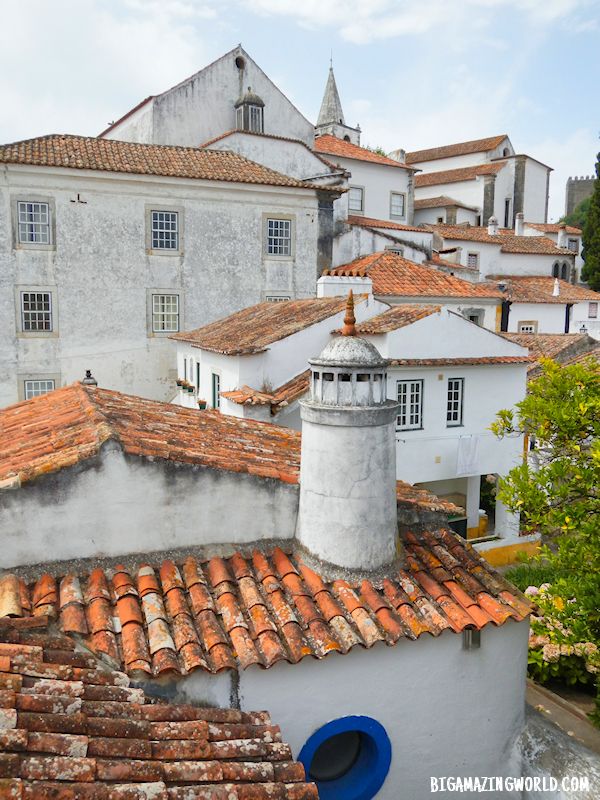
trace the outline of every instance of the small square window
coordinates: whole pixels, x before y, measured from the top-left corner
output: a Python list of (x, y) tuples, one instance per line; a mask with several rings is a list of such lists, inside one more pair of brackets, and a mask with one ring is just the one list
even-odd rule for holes
[(422, 421), (423, 389), (423, 380), (406, 380), (397, 382), (397, 396), (400, 407), (397, 417), (397, 428), (401, 430), (422, 429)]
[(175, 332), (179, 331), (179, 295), (175, 294), (152, 294), (152, 331), (156, 333), (165, 332)]
[(479, 253), (475, 252), (469, 252), (467, 255), (467, 267), (471, 268), (478, 269), (479, 265)]
[(571, 251), (577, 253), (579, 248), (579, 244), (578, 239), (574, 238), (569, 238), (567, 244), (567, 248)]
[(52, 296), (51, 292), (21, 292), (21, 319), (23, 332), (52, 332), (53, 328), (52, 315)]
[(360, 187), (349, 187), (348, 207), (350, 212), (355, 212), (364, 213), (364, 189)]
[(283, 219), (267, 218), (267, 237), (266, 250), (268, 255), (279, 256), (291, 256), (292, 250), (292, 222), (288, 219)]
[(31, 244), (50, 245), (50, 213), (49, 204), (45, 202), (38, 202), (18, 201), (18, 239), (20, 244)]
[(151, 246), (153, 250), (166, 250), (177, 251), (179, 248), (179, 235), (178, 212), (168, 211), (152, 210), (151, 215)]
[(447, 405), (447, 427), (460, 426), (463, 424), (463, 404), (464, 378), (453, 378), (448, 380)]
[(403, 193), (391, 192), (390, 199), (390, 216), (394, 218), (405, 218), (405, 196)]
[(533, 334), (537, 333), (538, 327), (537, 321), (523, 321), (518, 323), (518, 332), (526, 334)]
[(55, 381), (52, 379), (29, 379), (24, 381), (24, 396), (25, 400), (31, 399), (31, 398), (43, 395), (55, 389)]
[(589, 303), (588, 312), (588, 318), (592, 319), (596, 319), (598, 316), (598, 302), (591, 302)]

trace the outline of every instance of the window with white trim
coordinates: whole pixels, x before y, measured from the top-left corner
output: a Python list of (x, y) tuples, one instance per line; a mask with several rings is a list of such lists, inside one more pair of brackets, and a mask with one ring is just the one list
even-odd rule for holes
[(48, 245), (51, 243), (50, 232), (50, 208), (48, 202), (40, 202), (18, 201), (18, 235), (19, 243), (24, 244), (35, 244)]
[(151, 248), (157, 250), (179, 250), (179, 227), (178, 212), (173, 211), (151, 210)]
[(43, 395), (55, 389), (55, 381), (52, 379), (28, 379), (24, 381), (24, 399), (26, 400)]
[(175, 294), (152, 294), (152, 331), (156, 333), (161, 332), (175, 332), (179, 331), (179, 295)]
[(537, 333), (538, 325), (537, 321), (523, 321), (518, 323), (518, 332), (521, 333), (530, 334)]
[(356, 187), (350, 186), (348, 194), (348, 206), (350, 212), (364, 212), (364, 189), (361, 187)]
[(405, 218), (405, 197), (404, 193), (395, 192), (391, 192), (390, 197), (390, 216), (394, 218)]
[(592, 319), (596, 319), (598, 316), (598, 302), (590, 302), (588, 308), (588, 318)]
[(447, 427), (462, 426), (463, 422), (463, 405), (464, 383), (464, 378), (448, 378), (447, 403)]
[(397, 417), (397, 428), (401, 430), (422, 429), (423, 383), (423, 379), (417, 379), (415, 380), (409, 380), (397, 381), (397, 397), (400, 408)]
[(478, 269), (479, 267), (479, 252), (467, 252), (467, 267)]
[(263, 108), (257, 105), (249, 105), (249, 130), (252, 132), (263, 133)]
[(267, 218), (267, 235), (266, 250), (268, 255), (281, 256), (291, 256), (292, 252), (292, 221), (288, 219)]
[(579, 248), (579, 242), (577, 238), (569, 238), (567, 242), (567, 249), (573, 252), (577, 253)]
[(52, 292), (37, 292), (21, 291), (21, 323), (23, 332), (52, 332), (53, 328), (52, 313)]

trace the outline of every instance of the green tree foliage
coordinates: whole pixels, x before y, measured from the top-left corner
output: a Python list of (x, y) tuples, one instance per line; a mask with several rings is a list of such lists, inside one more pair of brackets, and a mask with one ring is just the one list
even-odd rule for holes
[(565, 222), (568, 225), (583, 229), (587, 218), (591, 202), (591, 197), (587, 197), (575, 206), (572, 212), (561, 219), (561, 222)]
[(600, 291), (600, 153), (598, 153), (595, 167), (596, 175), (595, 184), (583, 230), (583, 250), (582, 255), (585, 261), (582, 276), (583, 280), (588, 282), (591, 288)]
[(491, 429), (500, 437), (526, 433), (536, 444), (536, 448), (523, 463), (513, 469), (499, 484), (499, 497), (511, 510), (520, 512), (522, 528), (527, 532), (540, 531), (546, 543), (542, 550), (542, 558), (555, 572), (549, 590), (553, 613), (575, 641), (600, 642), (600, 368), (596, 360), (588, 359), (585, 363), (563, 366), (545, 359), (542, 374), (531, 385), (527, 397), (512, 410), (501, 411)]

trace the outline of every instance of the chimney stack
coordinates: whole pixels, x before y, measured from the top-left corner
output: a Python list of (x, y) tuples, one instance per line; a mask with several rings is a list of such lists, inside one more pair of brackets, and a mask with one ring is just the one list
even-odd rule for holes
[(553, 290), (553, 296), (556, 297), (560, 296), (560, 286), (559, 279), (555, 278)]
[(566, 248), (567, 244), (566, 242), (567, 236), (566, 227), (567, 229), (566, 223), (562, 222), (559, 225), (558, 237), (557, 242), (557, 246), (561, 248)]
[(524, 236), (524, 215), (522, 212), (518, 212), (515, 217), (515, 235), (520, 236)]
[(91, 375), (91, 370), (86, 370), (85, 378), (81, 381), (82, 385), (91, 386), (95, 387), (98, 385), (96, 379)]
[(495, 216), (491, 216), (488, 221), (488, 235), (498, 235), (498, 221)]

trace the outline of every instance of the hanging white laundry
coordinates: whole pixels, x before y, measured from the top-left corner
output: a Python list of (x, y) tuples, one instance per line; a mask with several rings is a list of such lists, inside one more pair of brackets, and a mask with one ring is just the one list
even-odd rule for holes
[(460, 437), (458, 441), (457, 464), (457, 476), (479, 474), (478, 459), (479, 436), (475, 435), (466, 435)]

